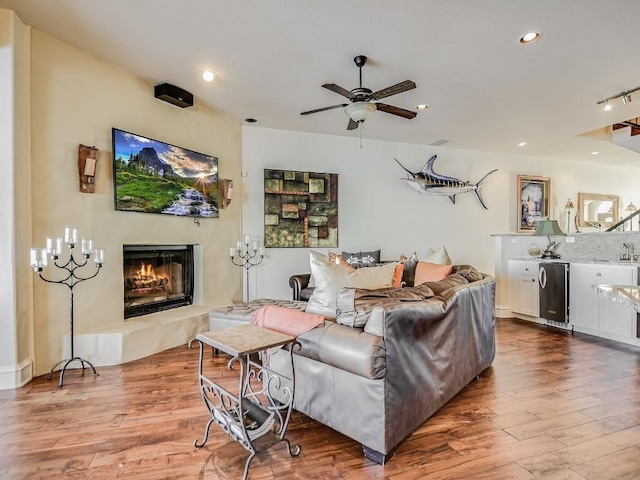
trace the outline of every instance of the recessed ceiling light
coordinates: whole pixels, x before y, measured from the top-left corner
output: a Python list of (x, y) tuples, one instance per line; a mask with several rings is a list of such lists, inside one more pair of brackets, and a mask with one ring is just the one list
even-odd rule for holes
[(246, 118), (243, 120), (247, 123), (253, 124), (258, 122), (258, 120), (257, 118), (249, 117), (247, 118)]
[(520, 147), (523, 147), (527, 145), (527, 143), (525, 142), (522, 142), (518, 143), (519, 148)]
[(541, 38), (541, 34), (537, 32), (528, 32), (521, 36), (519, 40), (520, 44), (524, 45), (528, 45), (536, 42)]
[(606, 111), (610, 111), (612, 109), (612, 105), (607, 101), (606, 101), (603, 108)]
[(591, 152), (592, 155), (598, 155), (602, 152), (596, 151)]
[(427, 109), (428, 107), (428, 105), (426, 104), (420, 104), (416, 106), (416, 109), (421, 110)]
[(202, 74), (203, 81), (204, 80), (208, 82), (212, 82), (216, 77), (216, 75), (214, 72), (210, 71), (204, 71)]

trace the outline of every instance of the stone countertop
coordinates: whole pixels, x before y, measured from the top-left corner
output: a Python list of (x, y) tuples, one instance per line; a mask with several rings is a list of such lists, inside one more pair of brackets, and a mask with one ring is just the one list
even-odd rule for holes
[(562, 263), (573, 263), (590, 264), (605, 265), (628, 266), (633, 266), (637, 267), (640, 266), (640, 261), (633, 261), (614, 259), (587, 258), (573, 257), (563, 257), (555, 259), (551, 258), (546, 258), (527, 256), (522, 257), (510, 257), (509, 260), (530, 261), (536, 261), (540, 263), (547, 263), (551, 262)]

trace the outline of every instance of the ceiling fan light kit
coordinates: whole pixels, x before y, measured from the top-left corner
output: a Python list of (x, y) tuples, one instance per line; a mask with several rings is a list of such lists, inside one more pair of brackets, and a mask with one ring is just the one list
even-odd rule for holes
[(374, 103), (367, 102), (361, 101), (363, 102), (358, 102), (347, 105), (344, 109), (345, 113), (354, 121), (358, 123), (361, 123), (367, 120), (371, 114), (372, 114), (376, 111), (376, 107)]
[(301, 115), (306, 115), (343, 107), (345, 112), (349, 117), (349, 122), (347, 126), (347, 130), (353, 130), (362, 124), (377, 110), (393, 115), (409, 119), (413, 118), (418, 114), (414, 111), (374, 101), (417, 88), (415, 82), (407, 80), (383, 89), (374, 92), (370, 89), (362, 86), (362, 67), (367, 63), (367, 57), (363, 55), (359, 55), (354, 58), (354, 62), (359, 70), (359, 86), (351, 90), (348, 90), (336, 84), (324, 84), (323, 87), (348, 99), (351, 103), (344, 103), (302, 112)]

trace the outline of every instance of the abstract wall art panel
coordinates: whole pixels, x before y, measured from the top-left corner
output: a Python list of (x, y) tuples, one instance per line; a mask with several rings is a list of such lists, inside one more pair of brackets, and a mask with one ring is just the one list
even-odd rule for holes
[(266, 248), (334, 248), (338, 246), (338, 174), (264, 169), (265, 208), (265, 229), (264, 242)]

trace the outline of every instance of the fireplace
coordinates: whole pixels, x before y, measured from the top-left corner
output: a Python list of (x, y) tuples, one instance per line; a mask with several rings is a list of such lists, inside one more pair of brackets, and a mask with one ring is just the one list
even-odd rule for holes
[(123, 245), (124, 308), (124, 319), (147, 314), (193, 304), (194, 280), (193, 245)]

